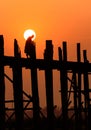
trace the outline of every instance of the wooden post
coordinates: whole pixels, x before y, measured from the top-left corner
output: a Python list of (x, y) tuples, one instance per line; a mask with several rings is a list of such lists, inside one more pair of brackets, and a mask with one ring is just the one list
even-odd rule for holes
[(46, 48), (44, 54), (44, 60), (46, 61), (47, 67), (45, 70), (45, 78), (46, 90), (46, 94), (47, 108), (47, 116), (48, 126), (48, 130), (52, 129), (53, 130), (54, 128), (54, 111), (53, 96), (53, 74), (52, 69), (50, 65), (50, 61), (53, 60), (53, 49), (52, 40), (46, 40)]
[[(35, 66), (35, 65), (34, 63), (31, 69), (31, 78), (32, 92), (33, 106), (33, 114), (34, 128), (34, 129), (38, 130), (36, 129), (40, 129), (40, 114), (39, 101), (38, 86), (37, 70), (37, 68)], [(28, 52), (29, 55), (32, 61), (35, 61), (36, 59), (36, 51), (35, 44), (31, 39), (30, 37), (28, 40), (27, 38), (26, 44), (26, 49), (27, 47), (27, 42), (28, 44), (28, 48), (29, 46), (28, 50), (29, 49)]]
[[(81, 129), (81, 122), (82, 124), (81, 120), (82, 122), (81, 111), (82, 106), (81, 101), (81, 72), (78, 72), (78, 86), (77, 84), (78, 90), (78, 111), (79, 119), (78, 126), (79, 128), (77, 129)], [(77, 62), (80, 63), (81, 61), (81, 56), (80, 47), (80, 43), (77, 43)]]
[[(60, 74), (61, 88), (61, 94), (62, 104), (62, 108), (63, 122), (63, 130), (67, 130), (68, 128), (68, 100), (67, 93), (68, 89), (67, 74), (66, 65), (65, 67), (67, 60), (67, 43), (65, 42), (63, 42), (63, 55), (58, 57), (63, 59), (62, 60), (61, 62), (64, 64), (61, 64), (62, 68)], [(61, 50), (59, 50), (59, 53), (62, 54)]]
[[(84, 89), (85, 103), (85, 110), (88, 109), (89, 103), (90, 103), (89, 100), (89, 87), (88, 76), (88, 72), (84, 70), (84, 75), (83, 73), (84, 79)], [(87, 51), (85, 50), (83, 50), (83, 56), (85, 65), (86, 64), (88, 64), (87, 55)], [(87, 110), (86, 112), (86, 117), (87, 115)]]
[(59, 46), (58, 49), (59, 61), (62, 62), (62, 50)]
[(77, 83), (76, 72), (74, 70), (73, 74), (73, 78), (74, 86), (73, 85), (74, 93), (74, 107), (75, 117), (75, 121), (74, 130), (77, 130), (78, 128), (78, 108), (77, 104), (78, 106), (77, 101), (78, 96), (77, 89)]
[(4, 67), (3, 63), (4, 49), (4, 42), (3, 35), (0, 35), (0, 130), (5, 130), (5, 88), (4, 75)]
[(21, 53), (18, 46), (17, 41), (15, 38), (14, 43), (14, 50), (15, 62), (13, 68), (12, 67), (13, 73), (13, 82), (14, 96), (15, 110), (16, 124), (15, 128), (17, 129), (15, 130), (21, 130), (19, 129), (23, 130), (23, 117), (24, 119), (23, 114), (23, 100), (22, 85), (22, 69), (19, 62), (18, 63), (17, 59), (21, 58)]
[[(85, 114), (86, 122), (85, 120), (86, 126), (86, 130), (90, 130), (91, 128), (91, 113), (90, 102), (89, 98), (90, 100), (89, 93), (89, 80), (88, 73), (85, 69), (83, 74), (84, 84), (84, 89), (85, 103)], [(88, 64), (87, 55), (87, 54), (86, 50), (83, 50), (83, 52), (84, 64)]]

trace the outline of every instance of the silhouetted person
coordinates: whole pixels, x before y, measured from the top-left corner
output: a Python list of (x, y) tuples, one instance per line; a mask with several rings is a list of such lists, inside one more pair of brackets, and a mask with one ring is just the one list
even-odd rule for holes
[(33, 35), (29, 37), (26, 41), (24, 52), (25, 52), (28, 59), (28, 55), (30, 58), (34, 52), (34, 45), (35, 47), (33, 40), (32, 42), (32, 38), (35, 36)]

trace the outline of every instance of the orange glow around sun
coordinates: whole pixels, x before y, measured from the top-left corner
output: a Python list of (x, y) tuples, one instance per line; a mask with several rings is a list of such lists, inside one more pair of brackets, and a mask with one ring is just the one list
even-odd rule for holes
[(32, 41), (36, 38), (36, 34), (34, 30), (30, 29), (26, 29), (28, 30), (25, 30), (24, 35), (24, 39), (26, 40), (30, 37), (32, 37)]

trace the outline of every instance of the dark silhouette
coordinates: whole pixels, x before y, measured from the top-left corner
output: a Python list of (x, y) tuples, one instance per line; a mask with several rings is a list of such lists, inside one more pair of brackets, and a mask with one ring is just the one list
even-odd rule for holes
[(33, 45), (34, 47), (34, 41), (33, 43), (32, 38), (35, 36), (33, 35), (26, 40), (24, 52), (26, 53), (27, 58), (30, 57), (34, 50), (32, 49), (34, 49)]
[[(11, 130), (15, 129), (16, 130), (24, 130), (28, 129), (35, 130), (39, 129), (40, 130), (91, 130), (91, 105), (90, 103), (91, 99), (90, 97), (91, 91), (89, 83), (89, 77), (91, 73), (91, 63), (88, 61), (87, 56), (87, 51), (83, 49), (83, 61), (81, 61), (81, 54), (80, 43), (77, 43), (77, 61), (73, 62), (74, 61), (68, 61), (67, 58), (67, 43), (65, 42), (62, 43), (62, 48), (58, 48), (58, 52), (59, 59), (54, 61), (53, 56), (53, 47), (52, 40), (46, 40), (46, 47), (44, 51), (44, 59), (36, 59), (36, 47), (34, 41), (32, 41), (33, 36), (29, 37), (26, 41), (25, 49), (24, 51), (27, 57), (28, 58), (22, 58), (21, 56), (21, 52), (16, 39), (14, 41), (14, 56), (4, 56), (4, 40), (3, 35), (0, 35), (0, 130), (4, 130), (7, 128)], [(60, 95), (60, 101), (61, 107), (59, 111), (58, 117), (55, 113), (56, 109), (56, 105), (54, 104), (53, 95), (54, 97), (53, 88), (53, 70), (55, 70), (56, 69), (60, 74), (60, 93), (58, 92)], [(42, 107), (41, 109), (40, 102), (38, 88), (39, 88), (38, 84), (38, 80), (37, 69), (42, 70), (44, 71), (46, 96), (46, 114), (44, 113)], [(30, 70), (32, 96), (24, 91), (23, 88), (23, 83), (22, 81), (23, 79), (22, 74), (23, 76), (22, 69), (24, 67)], [(12, 101), (13, 100), (6, 101), (5, 96), (5, 90), (6, 86), (5, 82), (5, 78), (6, 78), (12, 83), (14, 100)], [(5, 66), (9, 66), (12, 70), (12, 75), (13, 75), (12, 79), (6, 74), (5, 74), (4, 70)], [(10, 103), (10, 102), (14, 103), (14, 108), (10, 109), (11, 108), (6, 108), (6, 102)], [(28, 99), (26, 100), (25, 98), (24, 100), (24, 96)], [(32, 108), (30, 104), (30, 102), (32, 104)]]

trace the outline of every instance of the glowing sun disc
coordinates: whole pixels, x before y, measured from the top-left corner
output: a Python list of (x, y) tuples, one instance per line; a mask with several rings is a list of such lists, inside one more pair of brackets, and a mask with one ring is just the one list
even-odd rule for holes
[(29, 37), (33, 36), (32, 41), (36, 38), (36, 34), (34, 30), (29, 29), (25, 31), (24, 34), (24, 38), (26, 41)]

